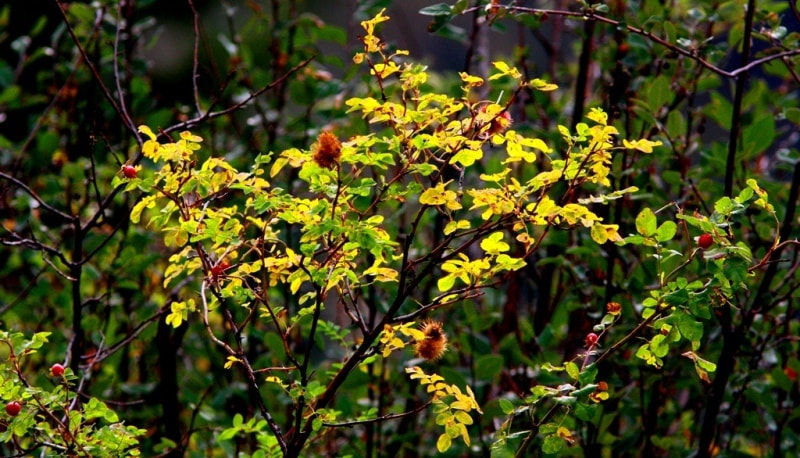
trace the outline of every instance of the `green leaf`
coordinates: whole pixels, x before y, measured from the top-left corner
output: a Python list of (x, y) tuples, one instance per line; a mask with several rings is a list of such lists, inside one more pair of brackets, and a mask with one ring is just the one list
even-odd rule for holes
[(776, 136), (775, 125), (775, 120), (772, 113), (765, 113), (753, 123), (749, 123), (743, 130), (743, 145), (745, 153), (751, 157), (767, 149), (773, 142)]
[(784, 110), (784, 115), (786, 119), (796, 124), (800, 124), (800, 108), (795, 107), (791, 107)]
[(689, 301), (690, 297), (688, 292), (685, 288), (681, 288), (666, 294), (663, 298), (664, 302), (668, 304), (673, 306), (684, 305)]
[(229, 428), (222, 431), (217, 438), (218, 441), (224, 441), (229, 440), (233, 438), (238, 434), (239, 430), (238, 428)]
[(585, 396), (587, 396), (595, 391), (598, 385), (596, 384), (588, 384), (580, 389), (573, 392), (569, 394), (577, 398), (581, 398)]
[(739, 194), (735, 199), (737, 203), (742, 204), (746, 203), (748, 201), (752, 198), (754, 194), (754, 190), (750, 187), (746, 187), (741, 190)]
[(674, 222), (670, 221), (666, 221), (660, 226), (658, 228), (656, 236), (657, 241), (662, 243), (671, 240), (675, 235), (677, 231), (677, 226)]
[(554, 434), (557, 430), (559, 425), (556, 423), (550, 422), (545, 424), (540, 427), (539, 432), (540, 434), (549, 435)]
[(594, 364), (590, 364), (579, 374), (577, 378), (579, 383), (583, 386), (594, 382), (599, 369)]
[(542, 452), (548, 454), (554, 454), (559, 452), (562, 448), (565, 442), (563, 439), (556, 435), (550, 435), (544, 438), (542, 445)]
[(576, 363), (570, 361), (566, 363), (565, 362), (565, 366), (567, 374), (573, 379), (577, 379), (579, 374), (579, 369)]
[[(499, 439), (491, 445), (490, 452), (490, 458), (515, 458), (515, 451), (508, 443), (506, 439)], [(507, 439), (512, 438), (509, 435)]]
[(730, 197), (725, 196), (716, 201), (714, 205), (715, 212), (716, 212), (722, 215), (727, 216), (731, 214), (735, 207), (734, 202)]
[(677, 326), (678, 330), (683, 337), (692, 342), (692, 346), (693, 350), (697, 350), (699, 348), (700, 340), (703, 335), (703, 326), (701, 322), (697, 321), (690, 315), (684, 312), (676, 311), (671, 317), (674, 324)]
[(674, 93), (670, 89), (670, 77), (667, 75), (661, 75), (650, 82), (648, 93), (648, 103), (651, 109), (655, 112), (659, 110), (659, 108), (666, 104), (670, 99), (674, 97)]
[(700, 367), (705, 370), (709, 372), (715, 372), (717, 367), (715, 363), (708, 361), (700, 357), (695, 355), (695, 363)]
[(652, 339), (650, 343), (650, 348), (653, 354), (654, 355), (659, 358), (666, 356), (669, 350), (669, 346), (665, 335), (660, 334), (656, 334)]
[(498, 402), (499, 402), (499, 406), (502, 412), (506, 415), (510, 415), (515, 412), (515, 408), (512, 402), (505, 398), (500, 398)]
[(491, 355), (485, 355), (478, 358), (475, 363), (476, 369), (476, 374), (479, 380), (490, 381), (496, 378), (501, 373), (504, 366), (505, 365), (503, 356), (490, 354)]
[(599, 412), (600, 406), (596, 404), (577, 403), (575, 407), (575, 414), (577, 418), (583, 421), (594, 422), (596, 421)]
[(452, 7), (448, 4), (444, 3), (440, 3), (425, 7), (419, 10), (419, 14), (427, 16), (435, 16), (450, 15), (452, 11)]
[(637, 216), (635, 222), (637, 232), (643, 236), (648, 237), (655, 235), (657, 228), (657, 223), (656, 216), (650, 208), (644, 208)]

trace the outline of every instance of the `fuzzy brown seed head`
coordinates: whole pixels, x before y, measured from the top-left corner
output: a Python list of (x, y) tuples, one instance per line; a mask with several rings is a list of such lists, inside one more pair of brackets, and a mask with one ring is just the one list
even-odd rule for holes
[(338, 163), (341, 156), (341, 144), (338, 138), (330, 132), (324, 131), (319, 136), (313, 150), (313, 158), (314, 162), (321, 167), (331, 169)]
[[(513, 120), (510, 114), (507, 110), (499, 112), (489, 121), (490, 125), (486, 133), (490, 135), (502, 134), (513, 124)], [(481, 112), (485, 113), (487, 110), (486, 106), (481, 108)]]
[(416, 342), (415, 347), (415, 352), (416, 356), (429, 361), (435, 361), (442, 357), (447, 349), (447, 337), (443, 330), (443, 326), (441, 322), (429, 320), (422, 323), (420, 329), (423, 333), (425, 337), (421, 340)]

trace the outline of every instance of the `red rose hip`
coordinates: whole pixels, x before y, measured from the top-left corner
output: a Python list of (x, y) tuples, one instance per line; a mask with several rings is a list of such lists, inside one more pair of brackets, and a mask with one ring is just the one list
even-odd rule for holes
[(65, 369), (63, 365), (56, 363), (51, 366), (50, 371), (51, 375), (55, 376), (56, 377), (61, 377), (64, 373)]
[(121, 170), (124, 177), (127, 178), (132, 179), (137, 177), (137, 171), (135, 167), (131, 165), (127, 164), (122, 166)]
[(585, 343), (587, 347), (592, 347), (597, 344), (598, 338), (597, 334), (593, 333), (588, 333), (585, 339)]
[(9, 416), (14, 417), (18, 415), (20, 413), (21, 409), (21, 405), (19, 402), (15, 401), (11, 401), (6, 404), (6, 411)]
[(698, 239), (698, 246), (699, 246), (704, 249), (707, 249), (712, 246), (714, 242), (713, 237), (709, 234), (702, 234)]

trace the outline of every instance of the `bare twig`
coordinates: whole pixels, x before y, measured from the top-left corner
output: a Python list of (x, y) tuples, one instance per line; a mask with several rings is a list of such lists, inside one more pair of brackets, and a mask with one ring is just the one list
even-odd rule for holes
[(187, 0), (192, 12), (194, 37), (193, 48), (192, 85), (195, 108), (198, 114), (202, 114), (202, 109), (200, 105), (200, 101), (198, 85), (198, 80), (199, 74), (198, 70), (199, 62), (198, 52), (199, 48), (199, 35), (200, 37), (199, 28), (199, 14), (194, 4), (193, 0)]
[(260, 95), (284, 82), (290, 76), (313, 61), (316, 56), (311, 56), (290, 69), (280, 77), (258, 90), (252, 93), (243, 100), (229, 107), (222, 110), (211, 112), (207, 112), (196, 117), (161, 130), (163, 134), (168, 134), (175, 131), (187, 129), (212, 119), (232, 113), (242, 108)]
[[(84, 62), (88, 67), (98, 85), (106, 98), (125, 125), (137, 139), (140, 145), (142, 142), (135, 126), (131, 122), (129, 125), (130, 119), (117, 102), (116, 99), (106, 85), (95, 65), (88, 55), (85, 48), (81, 43), (74, 30), (66, 14), (67, 5), (60, 0), (55, 0), (63, 19), (63, 21), (78, 50), (82, 57)], [(96, 21), (101, 21), (103, 16), (103, 9), (99, 8), (96, 14)]]
[(323, 422), (323, 426), (335, 428), (346, 427), (375, 423), (380, 423), (386, 421), (397, 419), (416, 414), (424, 410), (432, 404), (432, 401), (428, 401), (413, 409), (406, 412), (386, 414), (375, 418), (362, 420), (358, 420), (336, 423), (331, 423)]

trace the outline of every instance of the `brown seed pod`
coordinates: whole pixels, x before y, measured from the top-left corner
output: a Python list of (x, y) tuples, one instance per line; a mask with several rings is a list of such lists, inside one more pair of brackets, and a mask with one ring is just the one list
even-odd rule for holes
[(321, 167), (331, 169), (338, 163), (341, 157), (341, 144), (338, 138), (332, 133), (324, 130), (319, 136), (313, 150), (313, 158), (314, 162)]
[(612, 315), (616, 315), (620, 314), (621, 310), (621, 306), (622, 305), (617, 302), (608, 302), (606, 305), (607, 311)]
[(447, 349), (447, 336), (444, 332), (442, 323), (437, 321), (427, 320), (421, 324), (420, 329), (424, 335), (424, 339), (417, 341), (415, 345), (415, 355), (429, 361), (435, 361), (442, 357)]

